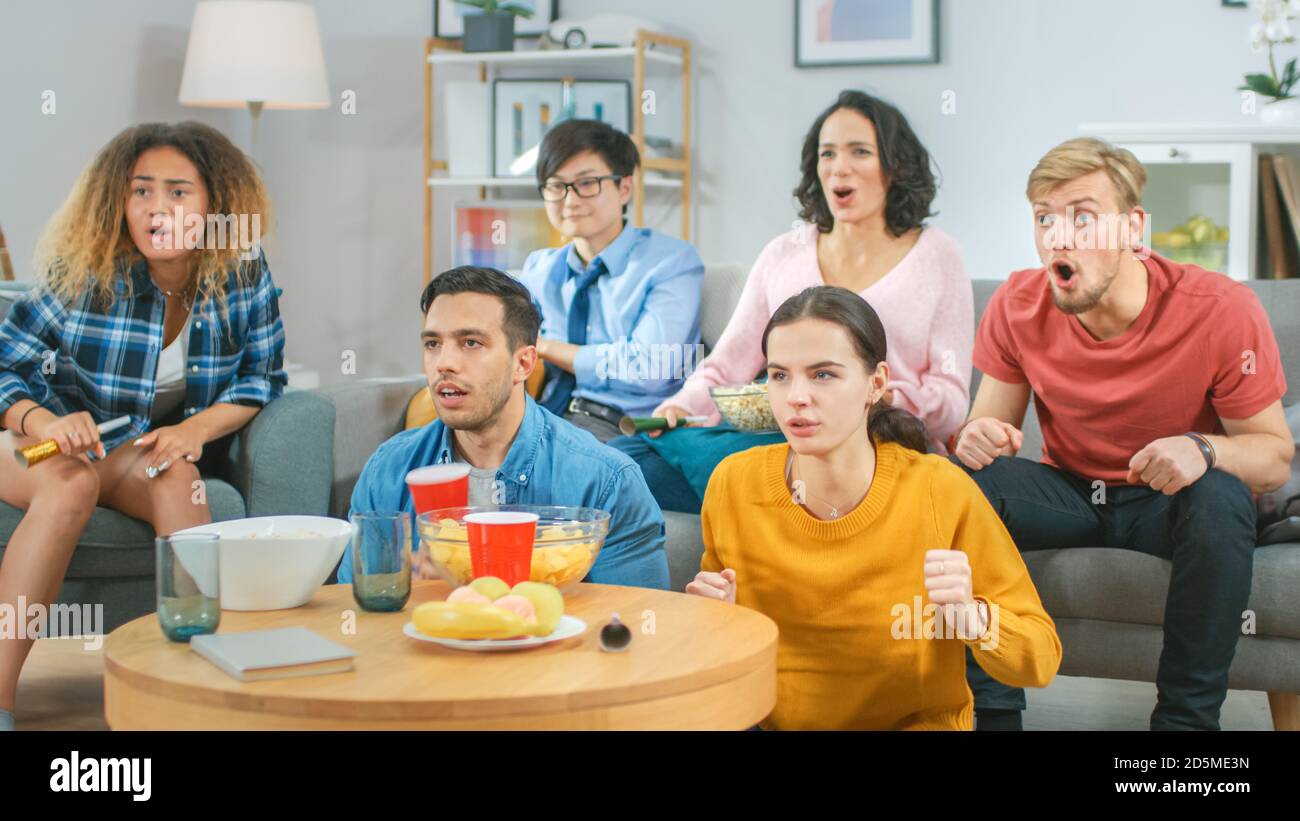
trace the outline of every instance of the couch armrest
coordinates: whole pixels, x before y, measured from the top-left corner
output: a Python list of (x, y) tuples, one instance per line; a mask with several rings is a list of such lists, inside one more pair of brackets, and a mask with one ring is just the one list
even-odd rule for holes
[(337, 420), (333, 434), (332, 488), (329, 504), (329, 515), (341, 518), (347, 517), (353, 488), (367, 460), (383, 442), (400, 432), (404, 424), (406, 407), (411, 397), (427, 383), (422, 375), (387, 379), (371, 379), (327, 387), (314, 392), (332, 402)]
[(267, 405), (233, 438), (226, 458), (217, 466), (215, 473), (230, 482), (244, 497), (248, 517), (291, 514), (304, 515), (326, 515), (329, 508), (335, 413), (333, 405), (325, 398), (311, 391), (290, 391)]

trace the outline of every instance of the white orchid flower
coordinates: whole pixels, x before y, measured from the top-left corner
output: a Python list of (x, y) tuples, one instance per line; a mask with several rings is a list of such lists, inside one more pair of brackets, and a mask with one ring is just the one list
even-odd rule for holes
[(1268, 42), (1266, 38), (1264, 22), (1257, 22), (1250, 27), (1249, 34), (1249, 40), (1252, 50), (1258, 52), (1263, 51)]
[(1252, 6), (1264, 22), (1268, 22), (1284, 13), (1284, 6), (1289, 6), (1291, 0), (1253, 0)]
[(1289, 41), (1292, 36), (1291, 30), (1288, 21), (1283, 18), (1277, 18), (1266, 24), (1265, 29), (1265, 35), (1268, 40), (1274, 43), (1284, 43)]

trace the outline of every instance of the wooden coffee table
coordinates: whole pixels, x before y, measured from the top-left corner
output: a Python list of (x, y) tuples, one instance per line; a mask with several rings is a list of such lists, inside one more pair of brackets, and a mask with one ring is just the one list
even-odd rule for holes
[[(777, 627), (770, 619), (753, 610), (685, 594), (618, 586), (582, 584), (566, 596), (566, 612), (587, 621), (588, 630), (580, 636), (527, 650), (485, 653), (453, 650), (404, 636), (402, 629), (416, 603), (445, 598), (451, 588), (442, 581), (416, 582), (410, 602), (402, 612), (385, 614), (361, 611), (347, 584), (324, 587), (302, 608), (265, 612), (223, 612), (219, 633), (301, 625), (358, 652), (351, 672), (246, 683), (231, 678), (183, 644), (166, 641), (155, 615), (144, 616), (111, 632), (104, 646), (104, 697), (106, 721), (112, 729), (745, 729), (761, 721), (775, 705)], [(625, 653), (606, 653), (599, 648), (598, 631), (615, 611), (635, 635)], [(355, 633), (344, 632), (353, 613)]]

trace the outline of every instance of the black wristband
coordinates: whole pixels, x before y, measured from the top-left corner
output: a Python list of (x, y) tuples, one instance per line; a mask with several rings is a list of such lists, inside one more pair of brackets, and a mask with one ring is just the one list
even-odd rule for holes
[(1215, 459), (1215, 455), (1211, 446), (1207, 440), (1201, 435), (1196, 433), (1185, 433), (1184, 435), (1193, 439), (1202, 454), (1207, 466), (1207, 470), (1214, 468)]
[(27, 410), (20, 419), (20, 424), (19, 426), (20, 432), (23, 436), (27, 436), (25, 429), (25, 420), (30, 413), (41, 406), (39, 404), (35, 404)]

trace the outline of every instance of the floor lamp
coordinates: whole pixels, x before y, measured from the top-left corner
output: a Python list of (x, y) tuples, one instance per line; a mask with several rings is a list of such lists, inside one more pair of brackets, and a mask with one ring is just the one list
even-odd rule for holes
[(181, 105), (201, 107), (248, 107), (252, 120), (251, 157), (257, 159), (260, 115), (264, 108), (321, 109), (329, 106), (329, 92), (316, 12), (308, 3), (285, 0), (201, 0), (196, 3), (186, 54), (179, 96)]

